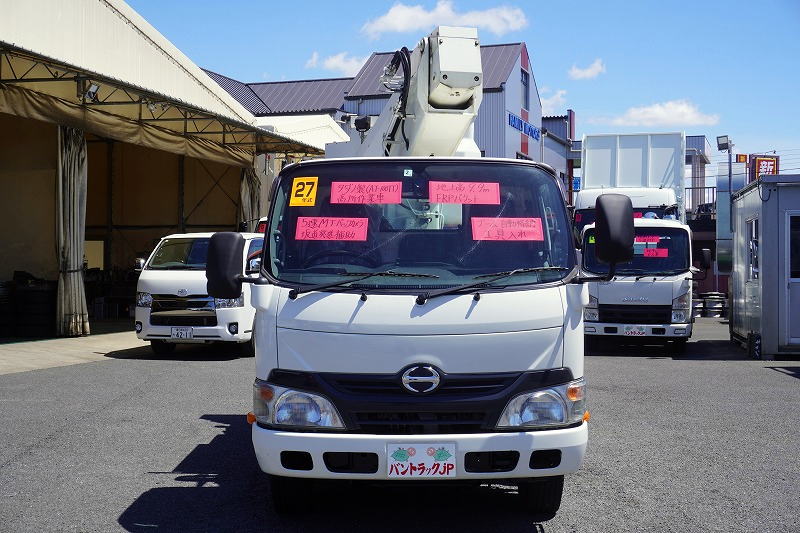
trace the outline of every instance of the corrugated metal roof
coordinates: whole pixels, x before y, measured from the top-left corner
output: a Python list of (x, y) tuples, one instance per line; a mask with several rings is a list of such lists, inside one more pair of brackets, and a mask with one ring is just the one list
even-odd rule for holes
[(333, 78), (331, 79), (303, 80), (275, 82), (253, 83), (247, 84), (260, 99), (264, 103), (268, 106), (272, 114), (285, 114), (329, 111), (341, 109), (344, 99), (345, 93), (351, 86), (354, 78)]
[(546, 129), (550, 133), (562, 139), (566, 140), (568, 136), (567, 123), (567, 118), (566, 114), (561, 116), (542, 116), (542, 127)]
[(270, 110), (248, 85), (228, 77), (219, 74), (209, 70), (203, 69), (211, 78), (232, 96), (249, 111), (254, 115), (259, 116), (267, 114)]
[[(483, 90), (495, 90), (500, 88), (509, 78), (511, 71), (521, 52), (521, 43), (512, 43), (510, 44), (488, 45), (481, 46), (481, 58), (484, 75)], [(379, 52), (372, 54), (355, 78), (355, 80), (346, 97), (351, 98), (385, 96), (390, 93), (379, 80), (381, 75), (393, 56), (395, 52)]]

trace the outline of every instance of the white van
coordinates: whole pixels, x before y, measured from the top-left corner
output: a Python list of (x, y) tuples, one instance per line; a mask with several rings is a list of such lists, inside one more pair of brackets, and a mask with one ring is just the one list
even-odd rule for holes
[[(172, 351), (178, 343), (207, 343), (217, 341), (239, 343), (246, 354), (253, 355), (252, 331), (255, 311), (250, 302), (250, 286), (246, 283), (239, 298), (225, 299), (209, 297), (206, 287), (206, 260), (211, 233), (171, 234), (161, 239), (147, 261), (137, 259), (137, 270), (142, 270), (137, 285), (135, 321), (135, 330), (138, 338), (150, 341), (155, 354), (166, 354)], [(242, 260), (242, 274), (256, 276), (260, 269), (263, 234), (243, 233), (245, 244)]]

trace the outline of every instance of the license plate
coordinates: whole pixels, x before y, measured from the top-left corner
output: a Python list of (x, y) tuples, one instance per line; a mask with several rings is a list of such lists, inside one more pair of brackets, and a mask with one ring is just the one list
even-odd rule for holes
[(646, 332), (645, 327), (641, 326), (625, 326), (623, 330), (624, 335), (629, 336), (645, 336)]
[(193, 339), (193, 328), (189, 327), (171, 327), (171, 338), (178, 339)]
[(429, 444), (387, 444), (387, 459), (388, 477), (393, 478), (443, 478), (456, 476), (456, 450), (455, 443), (439, 443)]

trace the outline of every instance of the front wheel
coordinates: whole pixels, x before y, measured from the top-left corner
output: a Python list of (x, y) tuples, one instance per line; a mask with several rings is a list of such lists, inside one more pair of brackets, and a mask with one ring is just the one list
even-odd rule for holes
[(254, 333), (249, 341), (245, 343), (239, 343), (238, 346), (240, 353), (241, 357), (253, 357), (255, 354), (255, 336)]
[(151, 340), (151, 348), (154, 353), (158, 355), (166, 355), (171, 353), (176, 349), (176, 344), (160, 340)]
[(274, 510), (279, 514), (292, 514), (297, 513), (305, 509), (307, 504), (311, 481), (303, 478), (294, 478), (279, 476), (269, 475), (271, 499)]
[(523, 507), (527, 509), (539, 521), (545, 521), (550, 520), (555, 517), (560, 506), (563, 490), (564, 476), (553, 476), (551, 477), (533, 478), (520, 481), (519, 488), (519, 495), (523, 502)]
[(677, 356), (685, 354), (687, 346), (688, 338), (678, 338), (673, 340), (668, 347), (669, 351)]

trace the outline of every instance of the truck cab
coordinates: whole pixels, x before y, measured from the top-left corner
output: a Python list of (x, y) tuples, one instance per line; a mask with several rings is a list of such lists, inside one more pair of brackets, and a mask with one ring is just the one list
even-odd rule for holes
[[(174, 350), (177, 344), (221, 342), (235, 343), (241, 346), (246, 353), (251, 354), (253, 349), (251, 341), (254, 310), (250, 304), (250, 287), (246, 285), (237, 297), (221, 299), (209, 296), (206, 289), (206, 262), (211, 233), (171, 234), (162, 238), (147, 260), (138, 260), (137, 269), (141, 271), (137, 284), (135, 319), (135, 330), (138, 338), (150, 342), (155, 354), (167, 354)], [(258, 275), (264, 239), (262, 234), (242, 233), (246, 245), (238, 258), (239, 272), (245, 275)]]
[[(611, 280), (589, 283), (589, 302), (584, 311), (584, 330), (589, 345), (597, 345), (602, 340), (635, 340), (666, 345), (677, 351), (682, 351), (692, 333), (693, 319), (691, 311), (692, 278), (691, 229), (678, 221), (649, 218), (635, 218), (634, 223), (635, 234), (632, 260), (618, 264)], [(595, 254), (596, 232), (593, 223), (583, 229), (582, 268), (587, 275), (604, 276), (609, 275), (609, 265), (600, 263)]]

